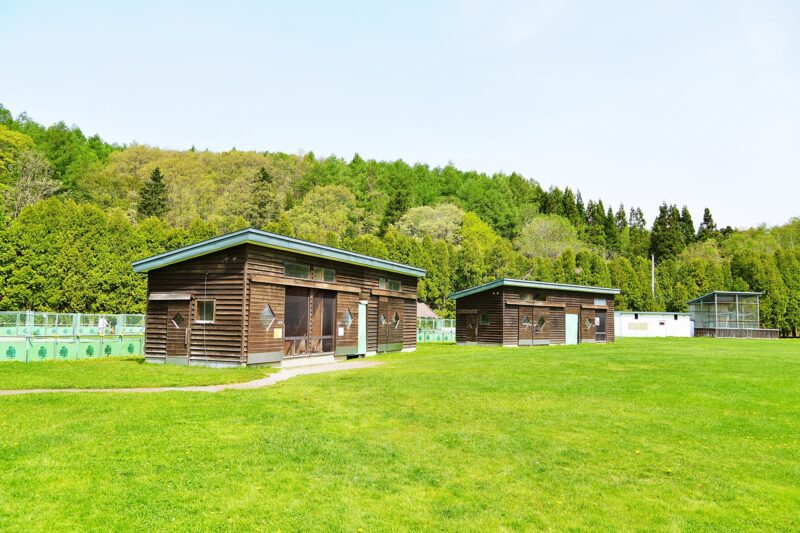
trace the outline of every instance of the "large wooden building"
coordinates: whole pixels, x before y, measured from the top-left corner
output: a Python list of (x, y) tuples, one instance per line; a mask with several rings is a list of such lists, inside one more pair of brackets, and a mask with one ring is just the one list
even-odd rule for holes
[(620, 289), (583, 286), (504, 278), (451, 294), (450, 298), (456, 301), (456, 341), (460, 344), (478, 344), (512, 346), (614, 342), (614, 297)]
[(147, 361), (218, 366), (264, 364), (296, 364), (332, 360), (337, 356), (371, 355), (378, 352), (413, 350), (416, 346), (417, 281), (426, 274), (422, 269), (254, 229), (246, 229), (135, 262), (134, 271), (149, 275), (145, 343)]

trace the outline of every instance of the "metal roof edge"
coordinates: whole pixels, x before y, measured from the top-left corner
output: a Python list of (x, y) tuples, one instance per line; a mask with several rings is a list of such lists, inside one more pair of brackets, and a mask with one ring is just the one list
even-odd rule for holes
[(620, 294), (620, 289), (616, 288), (612, 288), (566, 284), (508, 278), (500, 278), (500, 279), (450, 294), (447, 298), (454, 300), (501, 286), (513, 286), (527, 288), (549, 289), (566, 291), (571, 292), (581, 292), (612, 295)]
[(211, 253), (247, 243), (265, 247), (290, 251), (303, 255), (312, 256), (421, 278), (427, 273), (424, 269), (373, 257), (264, 231), (248, 228), (196, 243), (147, 258), (133, 262), (132, 265), (135, 272), (142, 273)]

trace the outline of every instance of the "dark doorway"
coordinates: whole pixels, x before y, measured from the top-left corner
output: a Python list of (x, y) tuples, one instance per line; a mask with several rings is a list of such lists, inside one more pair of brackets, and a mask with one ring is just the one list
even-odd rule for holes
[(606, 327), (606, 310), (595, 310), (595, 323), (596, 327), (595, 336), (595, 340), (598, 342), (606, 342), (607, 338)]
[(286, 287), (285, 300), (285, 319), (284, 356), (297, 356), (328, 353), (332, 353), (335, 349), (335, 338), (334, 333), (335, 325), (336, 293), (331, 291), (318, 290), (299, 287)]

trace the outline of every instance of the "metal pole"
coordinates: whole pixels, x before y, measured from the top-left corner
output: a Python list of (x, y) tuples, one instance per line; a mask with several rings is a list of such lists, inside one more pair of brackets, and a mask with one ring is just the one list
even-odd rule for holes
[(736, 309), (736, 321), (737, 329), (741, 329), (740, 325), (740, 321), (739, 314), (740, 313), (739, 308), (739, 294), (735, 295)]
[(651, 292), (654, 299), (655, 299), (655, 261), (654, 254), (651, 254)]

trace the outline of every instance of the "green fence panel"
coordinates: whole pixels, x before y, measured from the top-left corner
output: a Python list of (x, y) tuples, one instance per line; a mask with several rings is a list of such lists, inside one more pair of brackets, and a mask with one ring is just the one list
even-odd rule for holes
[(6, 337), (4, 338), (0, 338), (0, 360), (5, 361), (27, 362), (27, 340), (23, 337)]
[(29, 340), (28, 355), (28, 361), (35, 361), (56, 360), (56, 343), (54, 339), (50, 338), (32, 338)]
[(55, 359), (60, 360), (74, 360), (78, 359), (79, 344), (77, 338), (73, 337), (60, 337), (55, 340), (55, 353), (56, 355)]
[(95, 337), (79, 337), (78, 342), (78, 359), (98, 358), (102, 356), (102, 348), (100, 339)]

